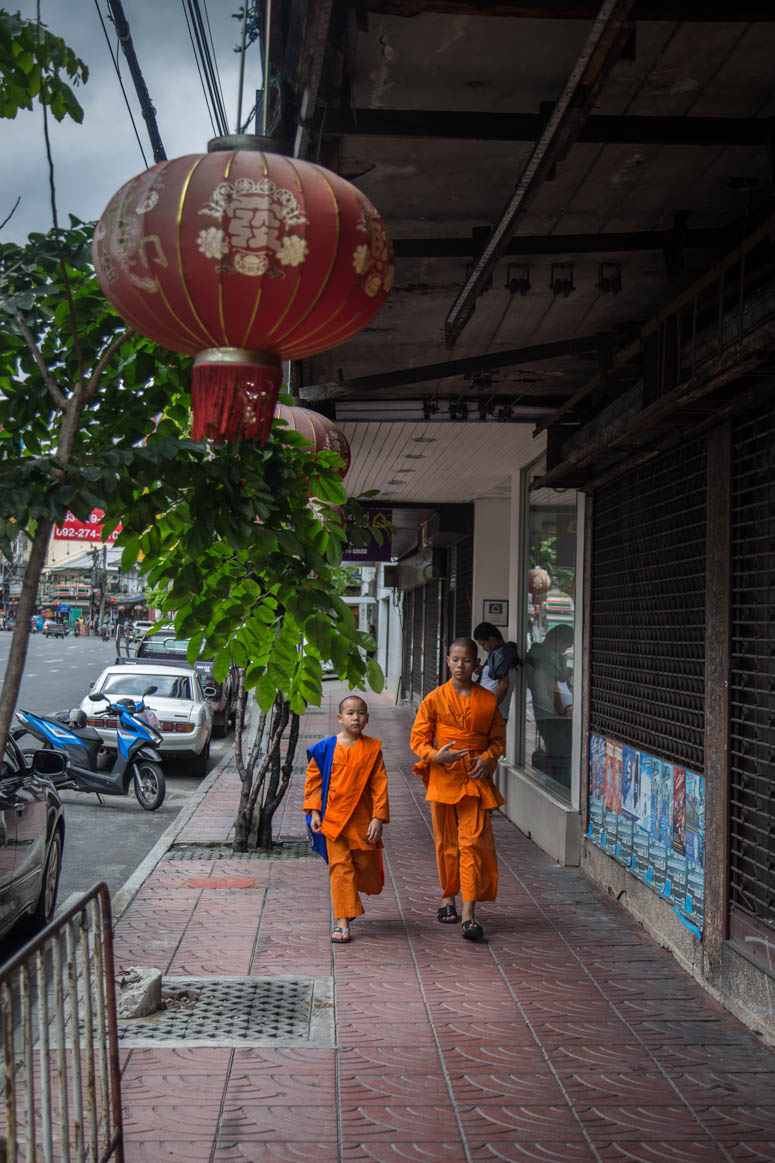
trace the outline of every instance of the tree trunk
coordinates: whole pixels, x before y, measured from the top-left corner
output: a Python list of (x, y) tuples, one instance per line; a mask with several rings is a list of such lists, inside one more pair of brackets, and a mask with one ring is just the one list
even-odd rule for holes
[(33, 613), (37, 598), (39, 579), (44, 564), (52, 523), (40, 521), (34, 535), (16, 611), (16, 622), (10, 648), (0, 702), (0, 757), (4, 754), (5, 744), (10, 730), (12, 718), (24, 669)]

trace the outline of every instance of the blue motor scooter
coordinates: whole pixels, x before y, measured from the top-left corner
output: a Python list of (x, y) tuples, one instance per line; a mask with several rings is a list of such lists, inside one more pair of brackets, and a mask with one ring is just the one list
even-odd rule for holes
[[(64, 752), (68, 758), (67, 770), (51, 780), (57, 787), (96, 793), (100, 802), (103, 795), (128, 795), (132, 784), (138, 803), (147, 811), (157, 810), (164, 801), (166, 790), (165, 779), (160, 766), (161, 756), (155, 748), (162, 742), (162, 735), (154, 726), (143, 718), (144, 703), (125, 698), (114, 704), (103, 694), (92, 694), (92, 701), (106, 703), (102, 713), (116, 720), (106, 719), (106, 726), (116, 728), (117, 748), (112, 771), (100, 771), (100, 753), (104, 747), (103, 739), (97, 730), (87, 724), (87, 715), (80, 708), (61, 712), (50, 718), (22, 710), (17, 711), (16, 718), (23, 725), (12, 732), (23, 751), (38, 749), (41, 745)], [(34, 748), (25, 748), (25, 734), (39, 741)], [(144, 694), (152, 693), (156, 688), (151, 686)]]

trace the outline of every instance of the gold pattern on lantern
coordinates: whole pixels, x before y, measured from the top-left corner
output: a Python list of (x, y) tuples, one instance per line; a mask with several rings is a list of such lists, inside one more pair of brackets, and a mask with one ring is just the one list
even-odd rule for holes
[(223, 181), (215, 188), (208, 203), (198, 212), (216, 220), (219, 225), (202, 230), (197, 239), (197, 247), (206, 257), (220, 261), (222, 270), (235, 270), (250, 277), (265, 275), (284, 278), (285, 268), (299, 267), (306, 259), (309, 247), (300, 229), (309, 221), (301, 210), (298, 199), (292, 191), (279, 187), (269, 178), (259, 179), (240, 178), (235, 181)]
[(360, 201), (361, 217), (357, 230), (367, 234), (368, 242), (357, 247), (353, 256), (353, 263), (362, 289), (367, 296), (374, 298), (384, 289), (385, 293), (389, 292), (393, 282), (394, 266), (391, 260), (391, 247), (381, 217), (369, 202)]

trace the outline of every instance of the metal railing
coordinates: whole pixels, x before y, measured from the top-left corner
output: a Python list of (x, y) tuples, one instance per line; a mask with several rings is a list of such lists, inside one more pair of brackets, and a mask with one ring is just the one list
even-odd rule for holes
[(124, 1162), (111, 909), (108, 888), (101, 882), (0, 969), (0, 1030), (4, 1078), (0, 1156), (7, 1163), (55, 1163), (103, 1163), (109, 1159)]

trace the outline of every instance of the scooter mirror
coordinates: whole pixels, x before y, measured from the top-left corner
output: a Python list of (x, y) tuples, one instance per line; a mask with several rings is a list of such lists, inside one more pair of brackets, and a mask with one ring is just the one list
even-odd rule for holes
[(97, 692), (90, 696), (93, 702), (104, 701), (109, 701), (107, 696), (101, 692)]
[(143, 691), (143, 699), (147, 695), (155, 693), (157, 690), (157, 685), (152, 685), (148, 687)]

